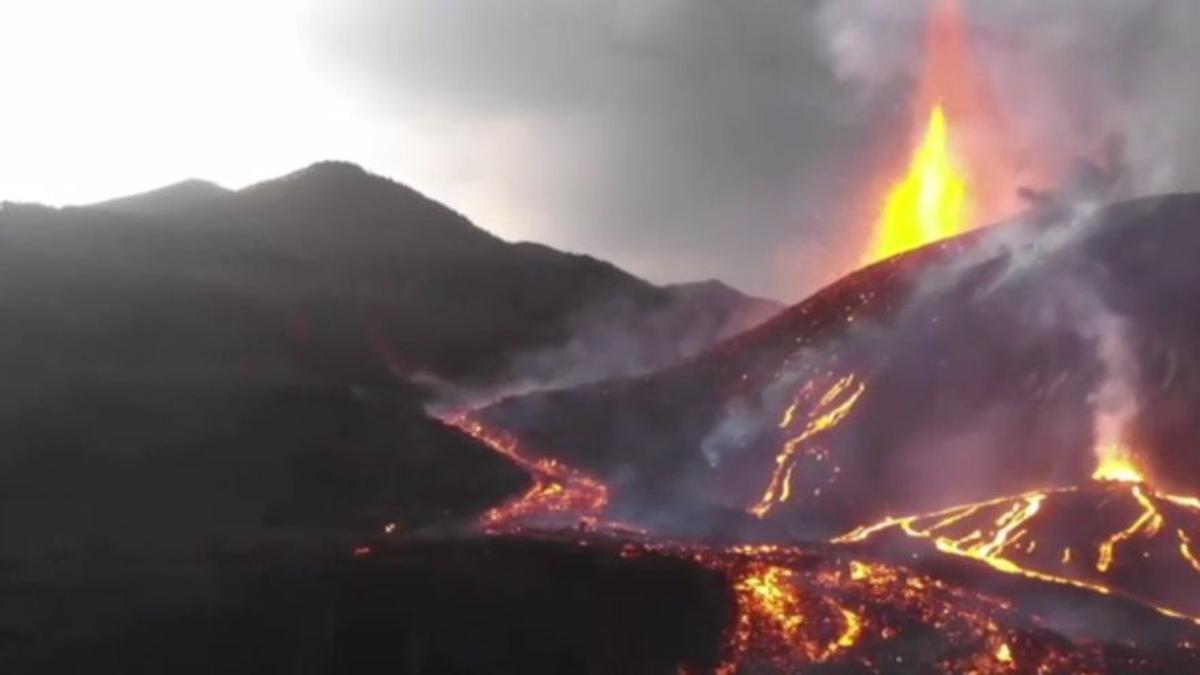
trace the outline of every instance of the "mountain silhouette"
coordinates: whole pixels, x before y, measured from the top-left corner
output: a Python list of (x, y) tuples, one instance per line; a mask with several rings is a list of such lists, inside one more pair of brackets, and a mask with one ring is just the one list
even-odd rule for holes
[[(599, 260), (534, 244), (506, 242), (408, 187), (343, 162), (324, 162), (235, 192), (198, 180), (89, 206), (60, 208), (7, 204), (0, 208), (0, 360), (7, 377), (0, 387), (0, 504), (5, 554), (38, 555), (49, 547), (186, 545), (213, 539), (246, 540), (264, 531), (357, 524), (368, 527), (396, 518), (413, 527), (449, 517), (466, 517), (525, 484), (527, 478), (503, 459), (423, 414), (432, 383), (441, 390), (502, 388), (514, 376), (529, 382), (604, 378), (575, 338), (597, 324), (622, 335), (622, 354), (609, 362), (623, 373), (654, 368), (681, 357), (679, 343), (697, 350), (768, 315), (776, 306), (726, 289), (660, 288)], [(537, 364), (535, 376), (525, 377), (522, 364)]]
[(234, 193), (212, 182), (196, 179), (189, 179), (144, 193), (102, 202), (92, 205), (95, 208), (145, 216), (166, 215), (211, 205), (222, 200), (231, 198)]

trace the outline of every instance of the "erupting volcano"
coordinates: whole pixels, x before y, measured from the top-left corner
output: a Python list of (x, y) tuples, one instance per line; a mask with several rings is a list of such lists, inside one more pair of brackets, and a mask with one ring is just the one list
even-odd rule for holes
[[(1132, 672), (1192, 667), (1200, 594), (1193, 591), (1200, 566), (1200, 481), (1190, 449), (1200, 430), (1192, 418), (1200, 372), (1191, 366), (1196, 329), (1179, 302), (1200, 302), (1200, 277), (1191, 261), (1200, 254), (1200, 197), (1184, 196), (1118, 205), (1082, 218), (1056, 209), (905, 253), (853, 273), (760, 327), (676, 368), (633, 379), (510, 399), (472, 414), (574, 468), (548, 481), (575, 495), (574, 475), (604, 487), (607, 509), (644, 529), (644, 535), (602, 528), (581, 535), (575, 523), (601, 514), (584, 507), (557, 521), (571, 541), (614, 538), (638, 551), (684, 558), (723, 575), (733, 598), (721, 668), (726, 672), (790, 671), (821, 663), (904, 670), (892, 657), (911, 658), (936, 672)], [(1118, 375), (1136, 390), (1139, 406), (1111, 425), (1110, 382)], [(907, 653), (911, 639), (943, 640), (937, 657)], [(1142, 628), (1133, 652), (1114, 654), (1108, 641)]]
[[(628, 561), (662, 558), (688, 562), (724, 580), (729, 607), (719, 661), (709, 667), (679, 662), (678, 672), (793, 672), (824, 664), (877, 672), (1142, 672), (1196, 667), (1200, 640), (1200, 498), (1200, 477), (1186, 448), (1200, 428), (1184, 411), (1200, 404), (1200, 357), (1192, 358), (1198, 329), (1177, 307), (1200, 302), (1199, 237), (1200, 198), (1184, 196), (1112, 206), (1098, 212), (1050, 199), (997, 227), (969, 231), (1017, 213), (1021, 184), (1053, 184), (1054, 161), (1031, 153), (1011, 134), (970, 56), (963, 14), (954, 0), (943, 0), (929, 16), (924, 65), (912, 102), (912, 134), (900, 134), (907, 158), (872, 199), (880, 209), (861, 268), (763, 324), (671, 369), (636, 377), (513, 398), (444, 420), (529, 472), (533, 487), (481, 515), (476, 532), (573, 544)], [(1152, 486), (1144, 469), (1176, 471), (1172, 481)], [(1114, 646), (1134, 626), (1138, 639)], [(1139, 441), (1130, 453), (1125, 431)]]
[[(1200, 153), (1193, 149), (1200, 84), (1189, 87), (1200, 1), (825, 0), (805, 2), (485, 2), (273, 2), (255, 17), (184, 0), (159, 13), (129, 0), (101, 5), (64, 41), (55, 15), (0, 9), (5, 24), (48, 31), (16, 45), (4, 110), (20, 107), (0, 202), (0, 360), (0, 673), (694, 675), (1152, 675), (1200, 672)], [(372, 161), (414, 172), (421, 190), (463, 197), (455, 207), (347, 161), (325, 161), (252, 185), (255, 171), (325, 148), (369, 153)], [(67, 202), (175, 172), (191, 155), (234, 189), (195, 179), (138, 195), (76, 206)], [(198, 18), (224, 55), (173, 50)], [(261, 81), (281, 116), (243, 96)]]
[(996, 106), (986, 78), (974, 67), (964, 15), (957, 0), (935, 0), (926, 28), (924, 65), (913, 97), (908, 162), (886, 188), (863, 260), (867, 264), (955, 235), (1015, 213), (1019, 206), (1015, 195), (1023, 181), (1053, 181), (1045, 159), (1033, 153), (1019, 153), (1020, 146)]
[(945, 113), (939, 103), (931, 112), (923, 140), (915, 152), (908, 174), (892, 189), (887, 198), (866, 261), (873, 262), (961, 232), (968, 227), (967, 181), (951, 154)]

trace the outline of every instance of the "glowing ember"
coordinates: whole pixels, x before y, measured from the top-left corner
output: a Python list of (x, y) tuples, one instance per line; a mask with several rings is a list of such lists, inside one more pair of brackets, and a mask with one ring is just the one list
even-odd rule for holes
[(967, 230), (969, 220), (967, 183), (964, 173), (952, 156), (946, 118), (942, 107), (939, 103), (931, 111), (923, 139), (914, 152), (908, 172), (890, 191), (886, 199), (881, 218), (875, 230), (875, 240), (866, 254), (866, 263), (882, 259)]
[[(1062, 643), (1042, 643), (1033, 648), (1025, 628), (1031, 626), (1007, 602), (952, 585), (933, 577), (883, 563), (831, 558), (796, 547), (774, 545), (738, 546), (722, 549), (667, 543), (626, 544), (621, 554), (628, 557), (656, 554), (689, 559), (728, 577), (734, 594), (735, 612), (717, 674), (805, 672), (814, 666), (829, 665), (837, 672), (876, 672), (1001, 673), (1024, 672), (1053, 673), (1110, 671), (1102, 651), (1085, 648), (1064, 649)], [(908, 652), (905, 646), (915, 639), (921, 641), (923, 654)], [(939, 637), (940, 647), (927, 642), (931, 628)], [(935, 667), (923, 667), (918, 659), (933, 660)], [(680, 673), (696, 672), (681, 666)], [(879, 654), (889, 655), (879, 662)]]
[(1002, 663), (1011, 663), (1013, 660), (1010, 648), (1007, 643), (1002, 643), (997, 649), (995, 653), (996, 660)]

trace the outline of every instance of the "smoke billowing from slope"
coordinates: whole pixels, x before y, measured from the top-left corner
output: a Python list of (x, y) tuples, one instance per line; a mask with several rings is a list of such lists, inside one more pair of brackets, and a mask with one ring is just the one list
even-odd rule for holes
[[(1097, 205), (1093, 202), (1077, 202), (1060, 205), (1052, 216), (1035, 227), (1003, 228), (987, 233), (982, 246), (949, 264), (931, 267), (926, 273), (914, 304), (964, 281), (964, 276), (975, 272), (1001, 249), (1004, 268), (993, 272), (994, 278), (973, 300), (1005, 291), (1005, 287), (1030, 283), (1039, 289), (1023, 312), (1023, 329), (1028, 335), (1048, 335), (1060, 332), (1074, 335), (1092, 351), (1094, 379), (1088, 399), (1092, 418), (1092, 447), (1098, 466), (1112, 460), (1129, 460), (1139, 410), (1141, 370), (1135, 343), (1135, 328), (1127, 317), (1108, 303), (1102, 290), (1107, 270), (1097, 262), (1070, 259), (1081, 255), (1082, 242), (1097, 223)], [(979, 452), (992, 454), (996, 450), (982, 447)], [(1063, 477), (1065, 483), (1073, 477)]]
[(1130, 343), (1129, 328), (1121, 317), (1100, 307), (1092, 316), (1098, 356), (1103, 366), (1103, 378), (1095, 396), (1094, 405), (1095, 447), (1098, 463), (1126, 459), (1129, 429), (1137, 414), (1139, 366)]
[[(845, 483), (886, 488), (898, 502), (937, 507), (1031, 488), (1084, 482), (1100, 460), (1134, 451), (1142, 375), (1134, 325), (1106, 296), (1108, 270), (1084, 252), (1098, 222), (1095, 203), (1058, 205), (1011, 225), (982, 232), (975, 245), (946, 260), (922, 267), (912, 295), (880, 320), (857, 319), (833, 340), (796, 349), (764, 388), (740, 394), (728, 402), (697, 449), (707, 464), (719, 472), (767, 462), (762, 456), (764, 438), (780, 447), (800, 429), (784, 420), (803, 419), (808, 406), (839, 377), (852, 375), (865, 385), (864, 397), (842, 422), (805, 442), (786, 463), (792, 505), (811, 498), (819, 522), (821, 494)], [(998, 312), (1010, 324), (1012, 345), (999, 345), (986, 336), (990, 312)], [(1042, 351), (1033, 363), (1021, 343), (1063, 350), (1058, 358)], [(788, 411), (790, 399), (802, 404)]]

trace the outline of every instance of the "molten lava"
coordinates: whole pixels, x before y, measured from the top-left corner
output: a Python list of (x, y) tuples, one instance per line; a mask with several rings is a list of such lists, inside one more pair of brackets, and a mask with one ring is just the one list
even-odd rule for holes
[(460, 413), (442, 418), (444, 422), (456, 427), (510, 460), (529, 473), (534, 483), (526, 493), (484, 513), (479, 524), (486, 532), (519, 531), (521, 527), (535, 522), (544, 525), (580, 524), (595, 527), (609, 504), (608, 488), (603, 482), (553, 459), (534, 457), (512, 434), (490, 427), (466, 414)]
[[(941, 673), (1149, 672), (1155, 669), (1140, 653), (1123, 656), (1097, 646), (1047, 638), (1036, 618), (1019, 613), (1011, 603), (914, 570), (829, 552), (779, 545), (719, 547), (625, 538), (630, 528), (601, 521), (609, 505), (610, 492), (603, 482), (556, 460), (534, 454), (515, 437), (464, 414), (444, 419), (528, 471), (535, 483), (526, 493), (486, 512), (478, 524), (488, 532), (517, 533), (583, 523), (604, 536), (619, 536), (623, 556), (662, 555), (687, 559), (725, 576), (734, 602), (717, 673), (792, 672), (820, 665), (873, 672), (914, 667)], [(1129, 453), (1112, 451), (1102, 456), (1124, 459), (1096, 472), (1097, 480), (1086, 486), (1040, 490), (903, 518), (890, 518), (834, 539), (834, 545), (861, 542), (890, 534), (929, 542), (940, 552), (981, 561), (1001, 572), (1137, 600), (1170, 617), (1200, 623), (1200, 593), (1156, 597), (1158, 572), (1172, 579), (1200, 577), (1200, 560), (1191, 543), (1200, 536), (1200, 499), (1158, 493), (1148, 488)], [(784, 411), (777, 426), (792, 435), (778, 454), (770, 483), (752, 513), (761, 517), (790, 496), (792, 476), (801, 457), (824, 461), (810, 441), (847, 419), (867, 388), (859, 376), (828, 373), (805, 384)], [(1190, 668), (1200, 662), (1200, 654), (1183, 642), (1168, 655)], [(1157, 564), (1152, 575), (1138, 572), (1150, 558)], [(1095, 520), (1089, 527), (1080, 523), (1080, 514)]]
[[(1148, 663), (1117, 662), (1097, 646), (1075, 646), (1057, 639), (1046, 640), (1042, 630), (1005, 600), (963, 589), (939, 579), (889, 564), (834, 557), (792, 546), (765, 545), (716, 548), (693, 545), (645, 542), (625, 544), (622, 556), (663, 555), (688, 559), (727, 576), (734, 595), (734, 613), (716, 674), (804, 672), (814, 666), (828, 665), (835, 672), (1037, 673), (1130, 672), (1149, 670)], [(686, 666), (679, 669), (681, 673), (696, 672)]]
[(948, 237), (1017, 212), (1022, 207), (1016, 190), (1024, 184), (1052, 184), (1056, 173), (1043, 150), (1026, 149), (1001, 115), (986, 77), (975, 66), (967, 38), (967, 26), (958, 0), (939, 0), (929, 15), (924, 44), (924, 65), (912, 102), (911, 124), (914, 129), (906, 143), (907, 160), (895, 170), (885, 189), (871, 196), (882, 203), (861, 261), (869, 263)]
[[(759, 501), (748, 511), (759, 518), (763, 518), (778, 504), (789, 501), (792, 493), (791, 486), (792, 475), (798, 460), (797, 456), (812, 438), (838, 425), (852, 410), (866, 388), (864, 383), (858, 380), (853, 373), (837, 380), (825, 392), (808, 414), (804, 425), (797, 434), (785, 442), (775, 460), (775, 466), (769, 483)], [(813, 390), (809, 381), (786, 410), (779, 424), (780, 429), (789, 430), (796, 422), (798, 409), (804, 404), (804, 398)], [(824, 458), (821, 453), (813, 453), (814, 458), (819, 461)]]
[(969, 222), (967, 179), (951, 151), (946, 116), (939, 103), (932, 109), (922, 141), (915, 151), (908, 172), (891, 190), (886, 198), (882, 214), (875, 232), (875, 238), (866, 256), (866, 263), (878, 260), (919, 247), (924, 244), (958, 234), (966, 230)]
[[(1120, 473), (1118, 479), (1103, 479), (1086, 486), (1054, 488), (958, 506), (931, 513), (883, 520), (876, 524), (860, 527), (834, 539), (834, 543), (862, 542), (894, 532), (930, 542), (940, 552), (981, 561), (1002, 572), (1087, 589), (1104, 595), (1120, 592), (1167, 615), (1200, 623), (1200, 593), (1178, 593), (1177, 586), (1168, 597), (1149, 578), (1195, 579), (1200, 569), (1190, 542), (1200, 531), (1200, 500), (1155, 492), (1140, 482), (1140, 474)], [(1152, 573), (1130, 573), (1143, 567)], [(1130, 475), (1139, 476), (1136, 481), (1125, 478)]]
[(1145, 478), (1127, 450), (1123, 446), (1113, 443), (1104, 443), (1096, 450), (1099, 458), (1098, 466), (1092, 476), (1093, 480), (1137, 483), (1144, 482)]

